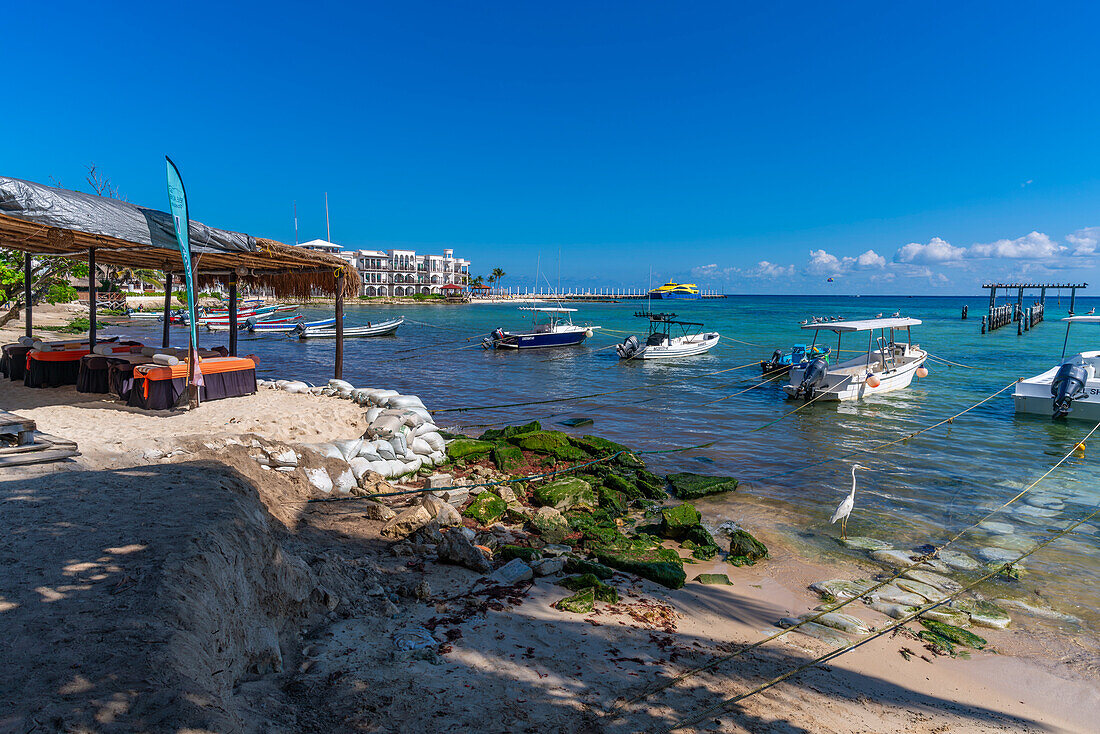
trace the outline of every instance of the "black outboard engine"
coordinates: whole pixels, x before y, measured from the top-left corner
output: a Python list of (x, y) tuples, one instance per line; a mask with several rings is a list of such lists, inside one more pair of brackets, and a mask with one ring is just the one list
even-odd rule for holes
[(639, 342), (636, 336), (632, 335), (623, 340), (622, 344), (616, 345), (616, 350), (621, 359), (629, 359), (635, 355), (639, 350), (640, 346)]
[(810, 362), (803, 374), (803, 378), (797, 389), (797, 394), (808, 400), (813, 398), (815, 389), (821, 385), (824, 381), (828, 370), (828, 362), (823, 358), (819, 357)]
[(781, 350), (775, 349), (769, 361), (763, 361), (760, 363), (762, 371), (765, 374), (776, 370), (780, 368), (782, 364), (783, 354)]
[(492, 349), (496, 347), (496, 344), (504, 339), (504, 334), (503, 329), (498, 327), (497, 329), (492, 332), (490, 336), (483, 339), (482, 345), (484, 349)]
[(1061, 366), (1051, 384), (1051, 392), (1053, 399), (1053, 406), (1052, 419), (1065, 418), (1071, 410), (1072, 401), (1085, 395), (1085, 384), (1088, 378), (1088, 373), (1084, 365), (1068, 363)]

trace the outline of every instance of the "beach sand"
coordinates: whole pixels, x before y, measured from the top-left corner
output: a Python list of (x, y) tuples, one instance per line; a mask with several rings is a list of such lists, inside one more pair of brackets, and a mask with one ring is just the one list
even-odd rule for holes
[[(624, 599), (586, 616), (560, 612), (549, 604), (569, 594), (546, 576), (504, 591), (490, 589), (473, 570), (437, 563), (432, 554), (397, 555), (361, 500), (305, 504), (318, 494), (298, 471), (266, 471), (248, 455), (251, 442), (309, 442), (355, 437), (363, 432), (362, 409), (347, 401), (263, 390), (256, 396), (215, 401), (181, 414), (147, 414), (65, 388), (37, 391), (2, 381), (0, 406), (36, 420), (41, 430), (78, 442), (82, 456), (64, 463), (2, 470), (0, 481), (0, 615), (6, 633), (0, 647), (0, 731), (349, 731), (626, 732), (659, 730), (823, 654), (829, 645), (795, 634), (609, 713), (645, 689), (757, 639), (780, 617), (807, 612), (819, 603), (807, 584), (865, 569), (815, 560), (764, 527), (753, 529), (772, 551), (768, 559), (748, 569), (710, 563), (687, 566), (688, 574), (727, 572), (733, 586), (689, 585), (675, 592), (622, 573), (613, 579)], [(883, 636), (822, 667), (810, 670), (684, 731), (759, 732), (911, 732), (1092, 731), (1100, 710), (1096, 669), (1073, 664), (1071, 650), (1037, 648), (1021, 630), (986, 631), (992, 649), (961, 659), (934, 656), (911, 636)], [(395, 649), (394, 632), (423, 625), (444, 646), (411, 653)], [(777, 510), (746, 498), (742, 518)], [(848, 610), (879, 626), (887, 619), (854, 604)]]

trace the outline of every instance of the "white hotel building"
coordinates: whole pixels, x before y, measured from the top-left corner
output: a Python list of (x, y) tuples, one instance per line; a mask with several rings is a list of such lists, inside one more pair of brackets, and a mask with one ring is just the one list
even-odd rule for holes
[(306, 249), (325, 252), (347, 259), (355, 264), (361, 279), (360, 296), (407, 296), (417, 294), (442, 294), (444, 285), (454, 285), (465, 286), (469, 279), (470, 261), (454, 257), (452, 249), (444, 249), (442, 255), (418, 255), (414, 250), (345, 250), (338, 245), (324, 240), (317, 239), (298, 245)]

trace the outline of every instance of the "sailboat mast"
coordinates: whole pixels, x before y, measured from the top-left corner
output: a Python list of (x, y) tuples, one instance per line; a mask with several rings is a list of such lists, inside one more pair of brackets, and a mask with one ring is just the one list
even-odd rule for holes
[(329, 218), (329, 214), (328, 195), (325, 191), (325, 202), (326, 224), (326, 241), (331, 242), (331, 234)]

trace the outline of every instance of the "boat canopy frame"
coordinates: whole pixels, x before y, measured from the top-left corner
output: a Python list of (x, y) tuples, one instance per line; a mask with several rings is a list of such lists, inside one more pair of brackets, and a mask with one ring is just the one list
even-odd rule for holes
[[(865, 331), (869, 332), (866, 366), (869, 371), (872, 363), (871, 356), (874, 352), (874, 334), (876, 330), (880, 332), (878, 353), (881, 359), (884, 372), (891, 372), (887, 365), (887, 346), (896, 344), (896, 332), (904, 330), (906, 334), (906, 346), (912, 348), (911, 326), (922, 324), (920, 319), (904, 318), (885, 318), (883, 319), (870, 319), (846, 322), (836, 322), (809, 324), (802, 325), (802, 329), (814, 329), (814, 338), (808, 351), (812, 351), (822, 330), (831, 330), (837, 334), (837, 366), (843, 362), (843, 353), (841, 349), (842, 337), (845, 332), (851, 333)], [(889, 339), (885, 337), (889, 329)]]

